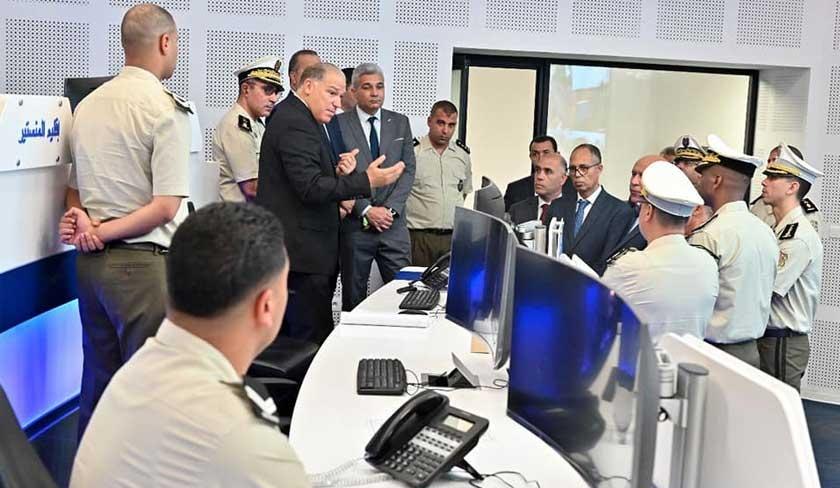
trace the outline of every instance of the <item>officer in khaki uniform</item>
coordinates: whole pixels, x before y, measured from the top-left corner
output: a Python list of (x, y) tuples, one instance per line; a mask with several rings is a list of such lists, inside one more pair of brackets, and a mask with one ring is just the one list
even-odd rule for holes
[(267, 56), (250, 63), (236, 71), (239, 84), (239, 96), (233, 106), (219, 121), (213, 138), (212, 158), (220, 164), (219, 194), (222, 201), (241, 202), (253, 200), (256, 195), (260, 146), (265, 129), (264, 118), (270, 114), (279, 96), (284, 91), (280, 71), (281, 61), (276, 56)]
[[(761, 194), (750, 203), (750, 211), (772, 228), (776, 226), (776, 219), (772, 207), (764, 202)], [(800, 205), (804, 215), (819, 235), (820, 229), (821, 215), (817, 206), (809, 198), (801, 198)], [(777, 146), (773, 148), (768, 156), (767, 163), (768, 166), (775, 162), (780, 155), (781, 146)], [(791, 145), (787, 145), (788, 149), (799, 159), (803, 159), (803, 155), (799, 149)]]
[(813, 228), (800, 203), (816, 179), (824, 174), (804, 162), (789, 146), (781, 143), (778, 158), (770, 162), (764, 172), (766, 177), (762, 184), (762, 199), (772, 210), (775, 221), (773, 229), (778, 240), (779, 252), (776, 278), (774, 283), (769, 320), (765, 334), (758, 342), (762, 370), (799, 390), (808, 363), (810, 348), (808, 337), (816, 312), (822, 277), (823, 247), (817, 231)]
[(640, 205), (638, 221), (639, 229), (648, 244), (644, 250), (624, 249), (620, 255), (610, 259), (602, 279), (607, 285), (616, 290), (650, 328), (652, 337), (656, 340), (663, 334), (670, 332), (704, 337), (706, 325), (711, 317), (719, 290), (717, 264), (709, 251), (688, 244), (684, 237), (684, 227), (694, 208), (704, 202), (691, 182), (682, 171), (670, 163), (661, 160), (651, 163), (641, 175), (641, 193), (643, 200)]
[(68, 209), (61, 221), (60, 232), (63, 242), (76, 245), (79, 308), (82, 325), (84, 358), (80, 402), (79, 435), (83, 433), (95, 405), (113, 375), (145, 341), (157, 331), (165, 312), (165, 255), (178, 223), (187, 215), (181, 199), (189, 194), (189, 158), (190, 138), (189, 105), (166, 89), (160, 81), (173, 75), (177, 57), (177, 30), (173, 19), (166, 10), (151, 4), (140, 4), (128, 10), (123, 19), (121, 34), (127, 62), (119, 74), (82, 100), (76, 109), (70, 142), (74, 165), (67, 196)]
[(715, 212), (710, 220), (696, 229), (688, 238), (689, 243), (708, 249), (717, 262), (719, 274), (719, 292), (712, 316), (706, 328), (705, 341), (756, 367), (760, 367), (756, 340), (764, 335), (770, 311), (770, 304), (778, 256), (778, 247), (771, 229), (749, 212), (743, 197), (753, 175), (761, 160), (730, 148), (716, 135), (709, 135), (709, 148), (702, 162), (696, 169), (701, 175), (698, 185), (698, 191), (705, 201)]
[(459, 140), (452, 140), (457, 124), (457, 109), (451, 102), (443, 100), (435, 103), (427, 120), (429, 133), (420, 139), (414, 139), (416, 164), (415, 180), (406, 203), (407, 223), (411, 240), (412, 264), (416, 266), (429, 266), (450, 250), (455, 207), (463, 205), (466, 195), (472, 191), (472, 175), (469, 148)]

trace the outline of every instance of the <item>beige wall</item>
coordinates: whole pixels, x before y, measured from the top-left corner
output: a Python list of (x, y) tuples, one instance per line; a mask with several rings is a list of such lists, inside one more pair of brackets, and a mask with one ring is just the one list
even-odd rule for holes
[(473, 187), (478, 189), (482, 176), (487, 176), (497, 184), (503, 192), (507, 183), (529, 174), (528, 145), (533, 135), (534, 104), (536, 80), (536, 70), (497, 68), (470, 67), (467, 109), (467, 143), (470, 147), (473, 170)]

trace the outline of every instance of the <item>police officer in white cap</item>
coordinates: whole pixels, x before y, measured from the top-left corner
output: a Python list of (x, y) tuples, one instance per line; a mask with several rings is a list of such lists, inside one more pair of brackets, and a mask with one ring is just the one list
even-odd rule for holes
[(712, 314), (719, 289), (717, 263), (708, 251), (688, 244), (684, 237), (684, 227), (694, 208), (704, 202), (695, 188), (680, 169), (665, 161), (656, 161), (646, 168), (641, 177), (643, 201), (639, 211), (639, 229), (649, 244), (643, 251), (629, 249), (609, 263), (602, 281), (617, 291), (634, 310), (641, 320), (649, 324), (654, 340), (666, 332), (692, 335), (703, 338), (706, 326)]
[[(758, 195), (750, 204), (750, 211), (772, 228), (776, 225), (776, 220), (774, 216), (772, 207), (763, 201), (762, 195)], [(810, 223), (819, 235), (821, 216), (819, 210), (815, 204), (808, 198), (801, 198), (800, 205), (803, 212)], [(787, 144), (782, 143), (772, 149), (768, 156), (767, 163), (768, 166), (774, 163), (779, 156), (781, 147)], [(791, 145), (787, 145), (788, 149), (799, 159), (804, 159), (801, 151), (797, 148)]]
[(779, 254), (776, 277), (773, 289), (769, 321), (764, 336), (758, 342), (762, 370), (799, 390), (801, 380), (807, 367), (810, 350), (808, 337), (816, 312), (822, 277), (823, 247), (819, 236), (804, 213), (801, 202), (817, 178), (824, 175), (803, 161), (790, 147), (781, 143), (778, 158), (769, 164), (763, 173), (767, 176), (762, 183), (762, 200), (771, 207), (774, 220), (774, 231), (778, 240)]
[(706, 329), (706, 341), (754, 366), (760, 366), (756, 339), (763, 337), (769, 316), (771, 296), (775, 278), (778, 253), (775, 237), (769, 227), (750, 213), (743, 198), (756, 168), (763, 163), (760, 159), (742, 153), (728, 146), (717, 135), (709, 135), (707, 155), (696, 169), (701, 175), (698, 190), (705, 202), (715, 213), (707, 223), (697, 228), (688, 238), (689, 243), (707, 248), (718, 261), (720, 287), (713, 314)]
[(212, 158), (220, 164), (219, 192), (221, 200), (235, 202), (251, 201), (256, 197), (260, 146), (265, 129), (263, 118), (271, 112), (279, 96), (284, 91), (280, 70), (281, 61), (275, 56), (265, 56), (236, 71), (239, 84), (239, 93), (237, 101), (218, 123), (213, 139)]

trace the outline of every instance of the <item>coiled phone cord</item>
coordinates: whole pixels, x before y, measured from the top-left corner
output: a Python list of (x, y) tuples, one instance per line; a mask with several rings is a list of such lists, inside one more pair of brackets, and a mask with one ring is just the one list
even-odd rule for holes
[(361, 476), (357, 476), (341, 478), (342, 474), (350, 470), (360, 462), (363, 458), (356, 458), (356, 459), (346, 462), (330, 470), (321, 473), (317, 473), (309, 475), (310, 481), (314, 488), (341, 487), (347, 487), (367, 485), (392, 480), (392, 476), (386, 473), (378, 473)]

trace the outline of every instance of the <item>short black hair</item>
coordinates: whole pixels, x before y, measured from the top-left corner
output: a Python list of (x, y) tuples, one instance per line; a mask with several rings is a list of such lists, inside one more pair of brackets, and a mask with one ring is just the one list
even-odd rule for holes
[(810, 190), (812, 185), (808, 182), (798, 177), (797, 179), (799, 183), (799, 187), (797, 193), (797, 199), (801, 200), (807, 195)]
[(294, 53), (290, 59), (288, 69), (289, 74), (295, 72), (298, 65), (299, 57), (306, 55), (318, 56), (318, 53), (316, 51), (309, 49), (303, 49)]
[(654, 217), (660, 224), (667, 227), (674, 227), (685, 226), (689, 219), (689, 217), (678, 216), (664, 211), (652, 205), (651, 206), (654, 211)]
[(450, 116), (458, 113), (457, 107), (451, 102), (447, 100), (439, 100), (433, 104), (430, 112), (430, 116), (434, 115), (436, 111), (441, 110), (445, 115)]
[(552, 146), (554, 152), (558, 152), (558, 146), (556, 140), (552, 136), (548, 135), (539, 135), (541, 136), (534, 137), (529, 144), (529, 151), (533, 144), (538, 143), (550, 142)]
[(279, 219), (269, 211), (252, 203), (235, 203), (223, 202), (208, 205), (191, 214), (178, 228), (172, 239), (166, 261), (166, 276), (170, 306), (177, 311), (196, 317), (209, 318), (217, 316), (240, 302), (246, 295), (276, 276), (285, 268), (287, 260), (284, 244), (283, 229)]
[(350, 67), (348, 67), (341, 70), (345, 77), (346, 85), (346, 86), (350, 86), (352, 82), (352, 77), (354, 70), (354, 68)]
[(595, 164), (602, 164), (602, 157), (600, 149), (596, 146), (592, 144), (586, 143), (582, 143), (574, 148), (571, 154), (573, 154), (581, 149), (585, 149), (589, 151), (595, 161), (594, 165)]

